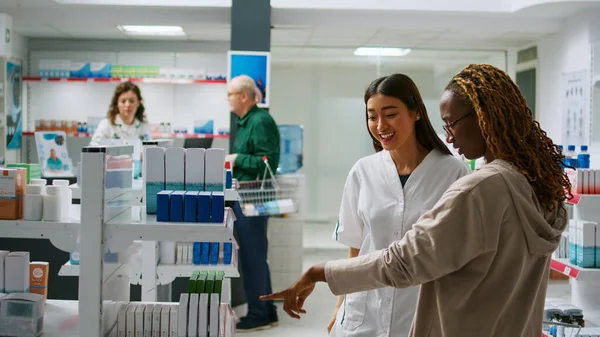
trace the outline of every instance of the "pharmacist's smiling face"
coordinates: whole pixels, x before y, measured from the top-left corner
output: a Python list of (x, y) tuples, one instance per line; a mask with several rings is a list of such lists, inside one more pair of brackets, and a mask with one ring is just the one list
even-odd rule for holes
[(140, 104), (139, 100), (136, 94), (131, 90), (120, 95), (118, 99), (118, 106), (119, 114), (121, 118), (125, 124), (129, 125), (133, 124), (134, 118), (135, 120), (135, 115)]

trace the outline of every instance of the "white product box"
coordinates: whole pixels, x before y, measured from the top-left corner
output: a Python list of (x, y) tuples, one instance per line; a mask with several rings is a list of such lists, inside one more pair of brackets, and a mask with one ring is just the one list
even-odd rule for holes
[(589, 194), (596, 194), (595, 183), (595, 170), (589, 170), (589, 176), (588, 180), (589, 186)]
[(199, 313), (198, 315), (199, 301), (199, 294), (193, 293), (195, 294), (190, 294), (189, 310), (188, 329), (188, 337), (198, 337), (198, 321)]
[(178, 332), (178, 337), (186, 337), (186, 333), (188, 324), (188, 312), (189, 294), (185, 293), (181, 293), (178, 310), (179, 315), (177, 324)]
[(579, 194), (583, 194), (583, 174), (583, 170), (580, 169), (576, 171), (576, 192)]
[(144, 331), (144, 325), (145, 315), (146, 305), (142, 304), (138, 304), (135, 313), (135, 337), (143, 337)]
[(590, 194), (590, 170), (585, 169), (583, 173), (583, 194)]
[(143, 322), (144, 322), (143, 336), (146, 337), (152, 337), (152, 316), (155, 304), (149, 304), (145, 307), (144, 318)]
[(569, 245), (568, 252), (569, 262), (576, 266), (577, 262), (577, 220), (571, 219), (568, 223), (568, 232), (569, 238), (568, 236)]
[(165, 337), (169, 336), (170, 330), (170, 309), (171, 309), (170, 305), (164, 305), (162, 306), (161, 315), (161, 320), (160, 318), (161, 325), (160, 329), (161, 333), (160, 337)]
[(29, 252), (12, 252), (5, 256), (5, 293), (28, 293), (30, 289), (29, 275), (30, 267), (30, 256)]
[(182, 264), (186, 264), (188, 263), (189, 245), (187, 243), (183, 243), (182, 245), (183, 251)]
[(182, 191), (185, 189), (185, 148), (174, 148), (167, 148), (165, 152), (165, 184), (167, 190)]
[(176, 245), (177, 255), (176, 264), (183, 264), (183, 244), (181, 243), (177, 243)]
[(11, 252), (7, 251), (0, 250), (0, 293), (4, 293), (5, 291), (5, 257)]
[(126, 337), (135, 337), (136, 326), (135, 321), (136, 323), (136, 311), (137, 305), (132, 303), (130, 303), (127, 308), (126, 319)]
[(117, 337), (126, 337), (127, 329), (127, 309), (128, 307), (124, 305), (120, 307), (118, 312), (117, 315)]
[(156, 304), (153, 309), (152, 318), (152, 337), (161, 337), (161, 319), (162, 305), (158, 304)]
[(188, 255), (187, 264), (193, 264), (193, 243), (188, 243)]
[(201, 293), (199, 298), (198, 319), (198, 337), (208, 337), (209, 302), (209, 294), (205, 293)]
[(577, 265), (584, 268), (593, 268), (595, 265), (595, 242), (596, 232), (595, 234), (596, 225), (595, 223), (583, 221), (577, 221)]
[(205, 177), (205, 154), (206, 150), (202, 148), (190, 148), (186, 149), (185, 158), (185, 187), (186, 191), (204, 191)]
[(214, 192), (224, 191), (225, 181), (225, 171), (224, 167), (225, 163), (225, 150), (216, 148), (210, 148), (206, 149), (205, 156), (205, 191)]
[(219, 315), (220, 311), (219, 294), (213, 293), (210, 299), (210, 324), (209, 328), (210, 330), (209, 337), (219, 337)]
[(178, 307), (176, 306), (171, 306), (170, 309), (170, 323), (169, 336), (167, 337), (178, 337)]
[(165, 148), (159, 147), (146, 147), (144, 150), (144, 161), (143, 190), (144, 188), (143, 194), (146, 199), (147, 214), (155, 214), (156, 212), (157, 201), (156, 194), (165, 189)]

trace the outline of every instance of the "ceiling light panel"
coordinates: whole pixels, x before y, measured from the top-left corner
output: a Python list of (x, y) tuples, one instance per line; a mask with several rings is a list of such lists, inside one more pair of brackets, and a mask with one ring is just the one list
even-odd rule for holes
[(231, 7), (232, 0), (53, 0), (59, 4), (72, 5), (109, 5), (116, 6), (114, 5), (125, 6), (154, 6), (177, 7)]

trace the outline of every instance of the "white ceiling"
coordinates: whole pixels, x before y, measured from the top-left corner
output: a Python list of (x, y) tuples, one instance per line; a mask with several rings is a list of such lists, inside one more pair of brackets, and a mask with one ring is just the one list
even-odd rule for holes
[[(339, 63), (357, 61), (350, 51), (359, 46), (383, 46), (406, 47), (417, 49), (444, 49), (503, 50), (525, 46), (545, 36), (562, 30), (564, 18), (575, 13), (600, 7), (600, 1), (588, 2), (568, 2), (531, 6), (517, 12), (467, 13), (426, 11), (321, 9), (273, 8), (271, 42), (275, 61), (280, 58), (296, 63), (318, 60), (335, 59)], [(158, 7), (61, 5), (52, 0), (0, 0), (0, 11), (13, 17), (14, 32), (30, 38), (87, 39), (134, 39), (124, 35), (117, 29), (117, 25), (138, 24), (182, 25), (187, 35), (181, 40), (194, 41), (228, 41), (230, 36), (230, 7)], [(414, 52), (401, 61), (418, 63), (427, 58), (424, 54)], [(432, 53), (438, 63), (449, 59), (446, 55)], [(521, 0), (534, 4), (540, 0)], [(333, 50), (327, 55), (326, 49)], [(369, 61), (361, 58), (360, 62)]]

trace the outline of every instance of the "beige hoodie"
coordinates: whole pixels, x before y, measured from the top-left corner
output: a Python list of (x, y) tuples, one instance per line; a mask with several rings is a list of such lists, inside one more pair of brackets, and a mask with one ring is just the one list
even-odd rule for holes
[(562, 206), (552, 213), (545, 211), (539, 204), (526, 178), (509, 163), (502, 160), (496, 160), (473, 173), (456, 181), (442, 197), (433, 209), (422, 216), (404, 238), (391, 244), (389, 248), (360, 257), (327, 263), (325, 268), (326, 278), (332, 293), (339, 295), (389, 286), (400, 288), (422, 285), (410, 336), (421, 337), (537, 337), (541, 336), (543, 311), (548, 279), (550, 256), (557, 246), (566, 224), (565, 212)]

